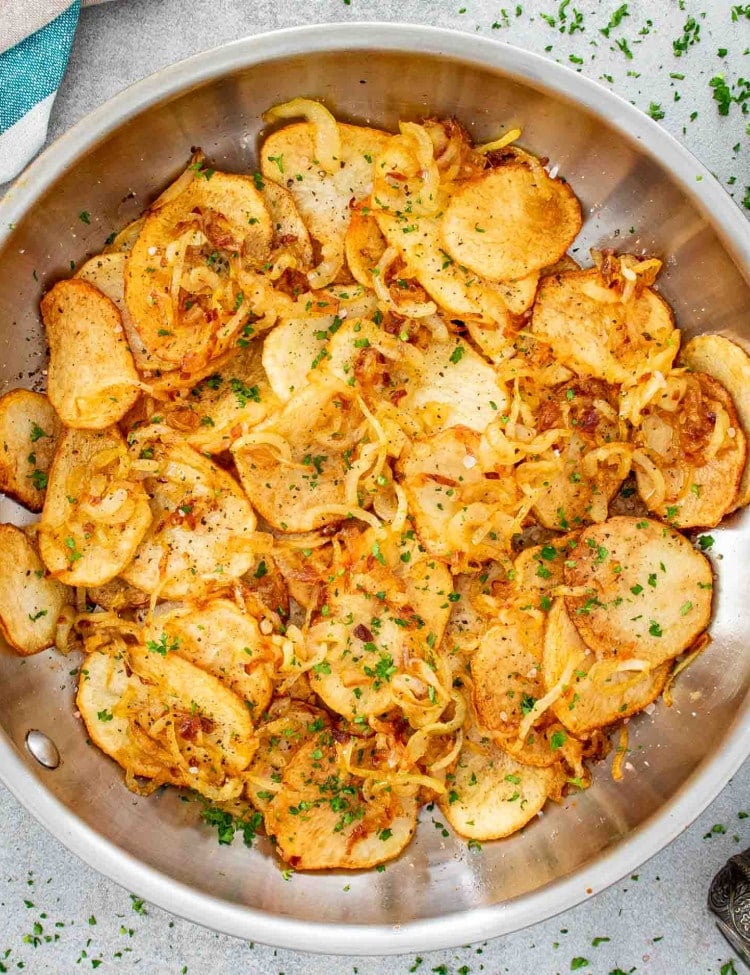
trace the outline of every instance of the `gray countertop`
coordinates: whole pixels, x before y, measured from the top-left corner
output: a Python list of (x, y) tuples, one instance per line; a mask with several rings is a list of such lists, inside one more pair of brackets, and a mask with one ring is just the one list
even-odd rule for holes
[[(488, 943), (416, 955), (365, 959), (307, 955), (255, 945), (212, 933), (149, 905), (94, 872), (70, 854), (0, 787), (0, 804), (3, 838), (0, 848), (0, 971), (62, 975), (82, 971), (184, 975), (401, 975), (405, 973), (547, 975), (579, 971), (587, 975), (733, 975), (732, 952), (719, 935), (704, 905), (709, 881), (728, 856), (750, 845), (750, 763), (746, 764), (711, 807), (668, 848), (632, 876), (584, 904), (534, 928)], [(89, 111), (133, 81), (173, 61), (240, 36), (303, 23), (367, 20), (406, 21), (440, 25), (496, 38), (546, 54), (613, 88), (653, 116), (703, 160), (741, 204), (750, 204), (750, 119), (734, 101), (723, 116), (713, 93), (721, 94), (720, 74), (732, 95), (741, 95), (743, 76), (750, 76), (750, 6), (725, 0), (664, 0), (660, 3), (581, 0), (560, 4), (551, 0), (410, 0), (254, 0), (119, 0), (83, 10), (68, 71), (53, 111), (50, 138), (54, 138)], [(607, 37), (601, 32), (617, 9), (628, 13)]]

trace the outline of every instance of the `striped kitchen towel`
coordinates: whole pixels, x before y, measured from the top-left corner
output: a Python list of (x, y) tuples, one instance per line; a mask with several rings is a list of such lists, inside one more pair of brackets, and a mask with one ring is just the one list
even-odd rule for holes
[(82, 0), (0, 0), (0, 184), (16, 176), (41, 148), (45, 140), (51, 108), (66, 68), (79, 15)]

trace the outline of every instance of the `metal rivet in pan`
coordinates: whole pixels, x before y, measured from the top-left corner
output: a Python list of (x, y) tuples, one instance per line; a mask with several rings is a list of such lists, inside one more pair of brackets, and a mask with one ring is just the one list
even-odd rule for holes
[(56, 769), (60, 763), (60, 754), (55, 744), (45, 733), (31, 728), (27, 733), (25, 741), (29, 752), (40, 764), (49, 769)]

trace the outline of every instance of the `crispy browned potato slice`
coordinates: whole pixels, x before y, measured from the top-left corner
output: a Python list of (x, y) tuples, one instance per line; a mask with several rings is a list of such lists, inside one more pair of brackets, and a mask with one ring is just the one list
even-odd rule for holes
[(623, 289), (609, 287), (597, 269), (556, 273), (541, 279), (533, 312), (532, 329), (537, 338), (547, 343), (558, 360), (582, 376), (592, 376), (613, 383), (624, 383), (658, 370), (668, 372), (678, 351), (680, 333), (674, 328), (672, 310), (659, 295), (648, 287), (637, 290), (623, 302)]
[(3, 395), (0, 401), (0, 490), (12, 496), (31, 511), (40, 512), (43, 506), (49, 470), (62, 428), (59, 418), (45, 395), (23, 389), (14, 389)]
[(594, 654), (583, 642), (569, 616), (563, 599), (556, 599), (549, 614), (545, 631), (542, 669), (545, 687), (548, 692), (561, 680), (570, 661), (574, 661), (575, 668), (562, 693), (551, 706), (559, 721), (573, 734), (579, 736), (614, 723), (643, 709), (661, 694), (671, 669), (671, 663), (667, 662), (647, 672), (628, 669), (628, 661), (598, 660)]
[[(746, 436), (750, 436), (750, 359), (745, 351), (738, 345), (721, 335), (700, 335), (691, 339), (681, 351), (680, 361), (693, 370), (703, 372), (711, 376), (723, 385), (732, 398), (742, 428)], [(738, 493), (730, 510), (746, 505), (750, 500), (750, 466), (746, 463), (742, 476)]]
[(100, 586), (119, 575), (132, 559), (151, 522), (151, 512), (146, 492), (133, 470), (126, 444), (116, 427), (100, 431), (66, 430), (62, 437), (52, 465), (39, 531), (40, 553), (50, 572), (63, 583), (75, 586)]
[(503, 838), (523, 828), (543, 807), (549, 795), (555, 792), (559, 773), (553, 768), (537, 768), (521, 764), (496, 745), (485, 739), (478, 741), (469, 739), (463, 746), (448, 784), (450, 789), (439, 801), (441, 810), (451, 825), (460, 836), (479, 841), (486, 841)]
[(251, 312), (252, 301), (246, 301), (239, 279), (242, 270), (258, 268), (269, 258), (272, 233), (271, 219), (262, 197), (251, 177), (215, 172), (209, 177), (196, 177), (181, 194), (149, 215), (128, 257), (125, 276), (125, 299), (133, 322), (149, 355), (161, 361), (163, 369), (181, 369), (187, 373), (196, 371), (232, 346)]
[(21, 530), (11, 524), (1, 524), (0, 532), (0, 630), (11, 647), (22, 656), (34, 654), (54, 645), (57, 623), (63, 608), (71, 602), (72, 591), (55, 579), (48, 576), (44, 565), (32, 544)]
[(387, 243), (374, 216), (369, 213), (364, 213), (359, 210), (353, 210), (344, 243), (347, 266), (355, 280), (365, 287), (374, 288), (373, 270), (377, 265), (386, 249)]
[(747, 447), (746, 438), (731, 397), (721, 383), (704, 373), (697, 372), (677, 377), (670, 377), (664, 390), (642, 411), (641, 424), (635, 435), (635, 444), (646, 456), (649, 464), (635, 463), (638, 492), (648, 509), (678, 528), (713, 527), (734, 507), (746, 465)]
[(157, 610), (144, 635), (148, 646), (165, 647), (216, 677), (239, 696), (248, 706), (253, 716), (260, 715), (269, 704), (272, 696), (273, 648), (259, 630), (257, 621), (228, 599), (218, 598), (198, 606), (184, 605), (166, 605), (163, 611)]
[(128, 670), (124, 656), (95, 652), (85, 657), (80, 668), (76, 706), (86, 726), (89, 738), (107, 755), (134, 775), (179, 784), (179, 779), (166, 764), (166, 754), (156, 754), (131, 736), (127, 715), (118, 713), (118, 705), (130, 689), (136, 698), (146, 708), (148, 700), (148, 691), (143, 682)]
[(497, 287), (509, 311), (514, 315), (522, 315), (532, 307), (537, 291), (540, 275), (539, 271), (534, 271), (529, 274), (514, 281), (497, 281)]
[(398, 796), (395, 791), (384, 789), (373, 793), (372, 798), (366, 800), (362, 790), (362, 780), (343, 773), (333, 738), (329, 732), (323, 731), (299, 749), (282, 773), (282, 788), (264, 810), (265, 825), (269, 834), (275, 837), (278, 854), (298, 870), (341, 869), (365, 869), (394, 858), (407, 846), (416, 828), (417, 799)]
[(260, 155), (263, 178), (288, 188), (311, 236), (321, 249), (323, 261), (313, 282), (316, 288), (334, 281), (344, 261), (344, 240), (351, 216), (351, 205), (364, 199), (371, 193), (373, 160), (389, 137), (387, 133), (367, 127), (338, 123), (340, 147), (336, 165), (331, 171), (326, 170), (317, 158), (315, 139), (316, 126), (308, 121), (288, 125), (269, 135), (263, 144)]
[(283, 186), (269, 180), (264, 182), (261, 192), (271, 218), (273, 232), (272, 245), (274, 249), (284, 249), (296, 258), (299, 269), (306, 270), (313, 266), (314, 257), (312, 245), (307, 228), (298, 210), (293, 195)]
[(139, 395), (139, 382), (132, 355), (125, 338), (120, 314), (114, 303), (89, 282), (79, 279), (59, 281), (42, 299), (41, 308), (50, 350), (48, 373), (48, 397), (66, 426), (84, 429), (103, 429), (118, 421), (132, 407)]
[(583, 530), (565, 565), (565, 585), (581, 588), (581, 594), (565, 596), (567, 609), (584, 642), (600, 657), (644, 660), (653, 668), (683, 652), (709, 624), (712, 601), (712, 571), (708, 559), (694, 548), (686, 538), (672, 528), (654, 520), (620, 516)]
[[(200, 587), (241, 577), (253, 562), (252, 539), (257, 519), (246, 497), (232, 476), (187, 444), (177, 443), (172, 445), (156, 445), (151, 448), (154, 468), (145, 483), (151, 498), (153, 523), (126, 569), (121, 574), (127, 582), (150, 593), (158, 592), (165, 599), (182, 599), (195, 594)], [(132, 449), (137, 458), (141, 451), (137, 445)]]
[(607, 517), (608, 505), (630, 470), (632, 447), (626, 442), (628, 431), (618, 417), (618, 390), (601, 380), (581, 379), (550, 388), (538, 414), (538, 432), (557, 427), (570, 435), (559, 443), (559, 471), (549, 477), (545, 488), (536, 498), (533, 511), (542, 525), (559, 530), (574, 529), (585, 523), (601, 521)]
[(268, 803), (281, 788), (281, 774), (299, 749), (330, 726), (330, 719), (327, 712), (300, 701), (285, 697), (276, 697), (255, 730), (258, 747), (248, 772), (246, 794), (260, 812), (264, 810)]
[(443, 216), (441, 232), (445, 248), (454, 260), (487, 279), (495, 281), (520, 279), (560, 259), (574, 240), (582, 225), (580, 205), (569, 185), (557, 179), (551, 179), (540, 165), (532, 165), (517, 160), (489, 170), (459, 185), (451, 196)]

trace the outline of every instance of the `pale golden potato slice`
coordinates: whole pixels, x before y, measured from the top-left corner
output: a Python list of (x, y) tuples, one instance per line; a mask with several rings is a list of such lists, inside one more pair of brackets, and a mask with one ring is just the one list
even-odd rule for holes
[(466, 341), (459, 339), (444, 343), (433, 341), (422, 350), (422, 357), (415, 379), (399, 407), (426, 420), (428, 428), (435, 431), (460, 425), (481, 432), (499, 415), (507, 411), (508, 399), (504, 385), (499, 382), (495, 370)]
[(281, 412), (259, 426), (251, 435), (236, 442), (232, 452), (244, 489), (261, 515), (276, 529), (283, 532), (305, 532), (340, 521), (358, 508), (356, 498), (347, 500), (347, 474), (356, 462), (367, 439), (362, 412), (352, 398), (325, 384), (314, 384), (306, 387), (287, 404)]
[(446, 251), (440, 234), (441, 226), (440, 220), (432, 216), (396, 215), (379, 211), (375, 214), (380, 229), (390, 246), (395, 248), (403, 257), (411, 272), (422, 287), (447, 314), (461, 318), (468, 315), (479, 322), (498, 324), (501, 332), (512, 327), (513, 321), (499, 286), (483, 280), (464, 266), (455, 261)]
[[(90, 259), (76, 272), (75, 277), (90, 282), (116, 305), (121, 316), (122, 326), (137, 369), (144, 374), (161, 370), (163, 363), (156, 357), (151, 355), (144, 345), (136, 328), (135, 328), (125, 301), (125, 273), (127, 261), (127, 250), (101, 254)], [(139, 223), (138, 232), (143, 224)]]
[(523, 718), (531, 711), (535, 702), (545, 695), (541, 671), (544, 625), (543, 613), (518, 611), (490, 628), (482, 636), (479, 647), (471, 658), (474, 704), (480, 724), (489, 730), (509, 739), (517, 736)]
[(580, 588), (582, 594), (565, 596), (567, 609), (584, 642), (600, 657), (644, 660), (653, 668), (683, 652), (704, 631), (710, 619), (712, 602), (712, 571), (708, 559), (694, 548), (686, 538), (673, 529), (655, 520), (619, 516), (581, 531), (576, 547), (570, 553), (564, 568), (566, 586)]
[(521, 529), (515, 514), (522, 502), (513, 479), (501, 476), (490, 478), (485, 476), (478, 462), (480, 435), (464, 426), (455, 426), (421, 440), (414, 440), (403, 452), (396, 466), (397, 476), (406, 494), (411, 515), (422, 544), (433, 555), (460, 561), (465, 558), (482, 561), (508, 554), (511, 536)]
[[(690, 369), (708, 374), (722, 384), (732, 398), (742, 428), (746, 436), (750, 435), (750, 360), (746, 352), (738, 345), (721, 335), (700, 335), (691, 339), (681, 351), (680, 361)], [(750, 503), (750, 466), (746, 463), (737, 495), (734, 500), (732, 510)]]
[(275, 250), (284, 250), (294, 256), (300, 270), (306, 270), (312, 267), (314, 259), (313, 249), (307, 228), (297, 208), (293, 195), (282, 185), (269, 180), (264, 182), (261, 192), (270, 216), (273, 231), (272, 246)]
[(284, 860), (298, 870), (341, 869), (365, 869), (394, 858), (406, 847), (416, 829), (417, 803), (415, 798), (398, 796), (393, 790), (373, 791), (372, 798), (366, 799), (362, 791), (362, 780), (343, 772), (332, 735), (322, 731), (317, 737), (300, 748), (282, 773), (282, 788), (263, 811), (267, 832), (275, 838), (277, 851)]
[[(181, 599), (191, 595), (202, 586), (239, 578), (247, 571), (254, 558), (251, 539), (257, 522), (253, 510), (234, 478), (187, 444), (147, 446), (156, 467), (145, 482), (151, 498), (153, 523), (126, 569), (121, 574), (126, 581), (143, 590), (170, 599)], [(143, 451), (136, 446), (132, 448), (137, 457)]]
[(121, 230), (115, 234), (112, 234), (105, 244), (104, 253), (126, 253), (130, 251), (138, 236), (145, 221), (145, 216), (140, 216), (128, 224)]
[(328, 708), (351, 721), (385, 713), (393, 707), (393, 680), (397, 677), (416, 693), (427, 688), (416, 678), (408, 674), (405, 663), (420, 656), (420, 645), (427, 636), (427, 631), (421, 640), (414, 620), (404, 620), (374, 595), (340, 591), (334, 599), (331, 593), (326, 595), (329, 614), (312, 627), (308, 636), (309, 645), (321, 661), (314, 666), (310, 678), (311, 686)]
[(61, 419), (67, 426), (85, 429), (104, 429), (116, 422), (132, 407), (140, 393), (139, 382), (132, 355), (124, 334), (121, 316), (114, 303), (89, 282), (79, 279), (59, 281), (42, 299), (41, 308), (50, 350), (47, 382), (49, 399)]
[(387, 247), (387, 242), (381, 231), (375, 218), (368, 212), (354, 210), (351, 215), (344, 242), (345, 255), (348, 268), (356, 281), (367, 288), (374, 288), (373, 269), (377, 266)]
[(549, 795), (555, 791), (559, 774), (552, 768), (536, 768), (521, 764), (487, 739), (480, 741), (468, 740), (461, 749), (455, 769), (446, 784), (449, 788), (447, 793), (439, 799), (440, 808), (447, 820), (459, 835), (479, 842), (503, 838), (523, 828), (543, 807)]
[(59, 418), (45, 395), (23, 389), (14, 389), (0, 397), (0, 490), (11, 496), (33, 512), (42, 511), (49, 471), (62, 428)]
[(261, 633), (256, 619), (244, 612), (228, 599), (218, 598), (198, 606), (166, 605), (163, 610), (158, 610), (144, 633), (147, 648), (154, 646), (166, 648), (215, 676), (245, 702), (253, 716), (262, 714), (272, 699), (273, 647)]
[(261, 195), (250, 176), (213, 172), (210, 178), (193, 178), (184, 191), (149, 215), (127, 259), (125, 278), (125, 298), (130, 315), (146, 350), (167, 369), (195, 372), (233, 346), (254, 307), (251, 295), (244, 295), (241, 272), (258, 268), (269, 258), (272, 233), (271, 219)]
[(678, 528), (713, 527), (734, 507), (746, 464), (747, 449), (746, 438), (731, 397), (722, 384), (703, 372), (668, 377), (666, 386), (641, 413), (641, 421), (633, 441), (642, 453), (636, 455), (635, 471), (639, 494), (648, 509)]
[(582, 225), (580, 205), (569, 185), (557, 179), (551, 179), (539, 164), (528, 166), (519, 160), (488, 170), (458, 186), (451, 196), (442, 218), (441, 233), (445, 249), (456, 262), (487, 279), (495, 281), (521, 279), (560, 259), (574, 240)]
[(1, 524), (0, 530), (0, 630), (10, 646), (21, 655), (35, 654), (54, 645), (57, 625), (61, 612), (72, 600), (72, 591), (52, 577), (48, 577), (44, 565), (32, 544), (21, 530), (10, 524)]
[(166, 764), (168, 756), (144, 745), (140, 740), (131, 735), (127, 713), (119, 706), (128, 691), (144, 709), (148, 706), (148, 687), (135, 675), (129, 671), (124, 655), (95, 652), (85, 657), (80, 667), (76, 706), (86, 727), (89, 739), (106, 754), (134, 775), (179, 785), (179, 778)]
[(72, 586), (100, 586), (119, 575), (132, 559), (151, 522), (152, 517), (147, 495), (133, 468), (124, 439), (116, 427), (100, 431), (66, 430), (61, 439), (52, 466), (39, 528), (40, 553), (50, 572), (61, 581)]
[(257, 726), (255, 732), (258, 748), (248, 771), (246, 795), (261, 812), (281, 788), (281, 774), (299, 749), (309, 740), (316, 740), (320, 733), (329, 730), (330, 720), (328, 713), (318, 708), (288, 697), (276, 697)]
[(601, 380), (581, 379), (550, 388), (537, 413), (537, 429), (540, 433), (552, 428), (568, 431), (568, 436), (559, 442), (559, 470), (550, 476), (543, 489), (535, 498), (534, 513), (543, 526), (560, 530), (574, 529), (586, 523), (602, 521), (607, 517), (609, 503), (630, 471), (632, 448), (626, 441), (628, 432), (618, 415), (618, 391)]
[(661, 694), (671, 669), (669, 661), (647, 672), (628, 669), (628, 661), (598, 660), (595, 655), (583, 642), (569, 616), (563, 599), (557, 598), (550, 611), (545, 631), (542, 670), (546, 692), (550, 691), (563, 677), (570, 663), (574, 662), (574, 669), (561, 694), (552, 705), (552, 709), (562, 725), (574, 735), (581, 736), (619, 721), (643, 709)]
[(311, 277), (313, 287), (322, 287), (335, 279), (344, 262), (344, 240), (351, 217), (351, 206), (369, 196), (372, 186), (373, 161), (389, 137), (387, 133), (367, 127), (338, 123), (339, 147), (335, 165), (328, 171), (317, 158), (315, 125), (306, 121), (288, 125), (269, 135), (263, 143), (260, 153), (263, 180), (278, 183), (289, 190), (314, 242), (320, 247), (323, 260)]
[(537, 291), (540, 275), (539, 271), (534, 271), (529, 274), (514, 281), (497, 281), (497, 287), (509, 311), (514, 315), (522, 315), (532, 307)]
[(92, 740), (129, 773), (194, 789), (210, 799), (232, 799), (242, 794), (244, 783), (241, 776), (251, 761), (256, 747), (253, 735), (253, 726), (246, 705), (216, 678), (175, 654), (132, 646), (126, 659), (99, 653), (90, 654), (81, 666), (77, 705)]
[(570, 551), (576, 544), (579, 533), (575, 532), (551, 539), (543, 545), (535, 545), (527, 548), (518, 555), (513, 564), (513, 585), (519, 595), (532, 598), (564, 584), (564, 564), (568, 557)]
[(651, 372), (669, 370), (678, 351), (680, 333), (674, 328), (672, 311), (662, 297), (648, 287), (633, 290), (631, 294), (619, 287), (610, 287), (597, 269), (556, 273), (541, 279), (532, 317), (532, 331), (539, 340), (547, 343), (556, 359), (582, 376), (593, 376), (614, 384), (634, 381)]
[(261, 340), (253, 339), (246, 342), (226, 363), (199, 382), (186, 394), (159, 408), (168, 426), (184, 435), (186, 441), (197, 450), (213, 454), (228, 450), (232, 442), (250, 431), (279, 407), (279, 401), (271, 389), (261, 362)]

